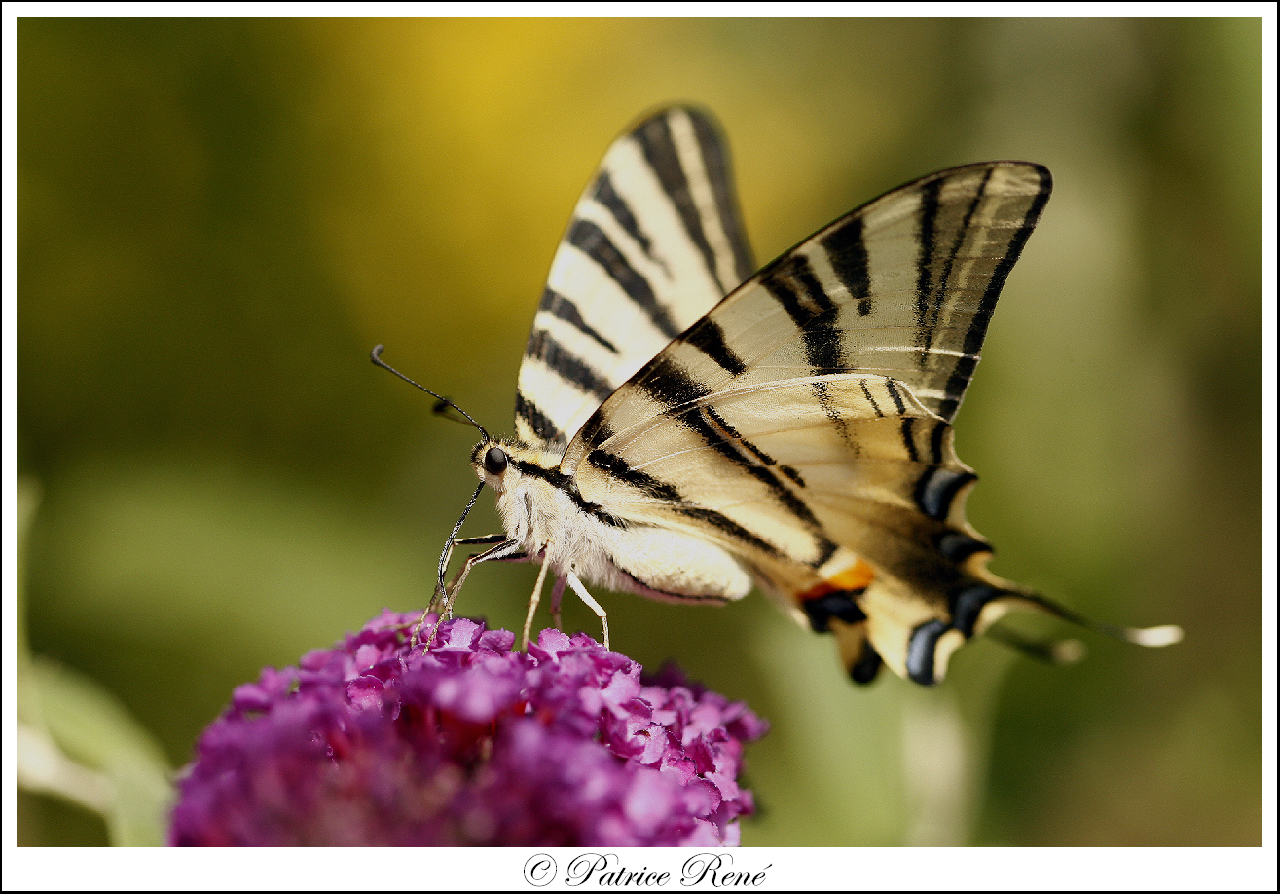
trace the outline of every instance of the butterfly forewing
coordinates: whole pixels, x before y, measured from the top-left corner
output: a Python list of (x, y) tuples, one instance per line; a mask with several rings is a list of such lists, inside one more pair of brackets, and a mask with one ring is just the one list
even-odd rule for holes
[(723, 139), (713, 121), (697, 109), (673, 108), (651, 117), (610, 146), (599, 171), (581, 197), (553, 261), (546, 288), (538, 308), (520, 372), (516, 406), (516, 434), (530, 446), (561, 449), (608, 396), (753, 272)]
[[(608, 397), (568, 446), (561, 469), (574, 475), (582, 496), (624, 519), (686, 531), (719, 543), (746, 561), (763, 587), (820, 628), (844, 623), (851, 673), (873, 653), (865, 647), (866, 634), (897, 672), (928, 683), (945, 669), (945, 651), (935, 668), (934, 643), (953, 626), (957, 598), (983, 583), (993, 600), (1005, 583), (984, 572), (988, 548), (965, 521), (963, 499), (975, 476), (955, 457), (950, 424), (972, 373), (1000, 289), (1049, 196), (1049, 172), (1031, 163), (991, 163), (943, 171), (902, 187), (841, 218), (785, 254), (725, 298)], [(822, 597), (830, 607), (833, 588), (849, 594), (834, 618), (816, 616), (811, 601)], [(911, 654), (922, 630), (933, 638)], [(973, 619), (966, 617), (962, 636), (974, 632)]]
[(718, 390), (830, 373), (860, 371), (888, 376), (906, 385), (923, 405), (949, 422), (963, 397), (1000, 291), (1049, 194), (1050, 180), (1046, 169), (1026, 163), (992, 163), (942, 171), (894, 191), (841, 218), (793, 248), (741, 286), (643, 368), (600, 412), (614, 436), (625, 436), (615, 404), (633, 400), (638, 389), (671, 407)]

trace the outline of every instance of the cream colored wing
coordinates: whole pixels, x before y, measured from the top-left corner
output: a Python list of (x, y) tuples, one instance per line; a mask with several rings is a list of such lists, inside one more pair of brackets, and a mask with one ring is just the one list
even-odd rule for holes
[(900, 188), (846, 215), (787, 252), (724, 299), (612, 394), (569, 443), (560, 470), (573, 476), (582, 497), (626, 521), (700, 533), (747, 560), (761, 586), (821, 630), (835, 629), (854, 679), (871, 679), (882, 656), (898, 673), (926, 684), (941, 678), (950, 651), (1025, 594), (984, 571), (990, 549), (964, 521), (964, 497), (975, 476), (953, 454), (951, 422), (967, 388), (998, 294), (1050, 193), (1050, 174), (1037, 164), (998, 162), (942, 171)]
[(652, 115), (612, 145), (578, 203), (554, 259), (544, 294), (538, 307), (520, 371), (516, 401), (516, 431), (522, 442), (541, 449), (561, 449), (604, 399), (754, 271), (734, 191), (726, 147), (715, 122), (705, 111), (677, 106)]

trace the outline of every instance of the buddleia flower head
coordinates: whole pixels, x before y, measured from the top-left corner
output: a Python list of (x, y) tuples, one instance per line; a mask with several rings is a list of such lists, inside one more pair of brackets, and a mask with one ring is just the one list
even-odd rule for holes
[(231, 704), (198, 740), (196, 760), (183, 774), (169, 832), (169, 843), (181, 845), (496, 845), (597, 846), (738, 844), (738, 818), (753, 811), (752, 794), (737, 783), (745, 745), (763, 735), (768, 726), (743, 705), (688, 682), (673, 668), (643, 681), (637, 661), (603, 648), (587, 635), (544, 630), (527, 652), (511, 651), (515, 635), (463, 617), (443, 622), (426, 651), (412, 640), (418, 616), (384, 613), (334, 649), (311, 652), (294, 668), (264, 670), (257, 683), (238, 687)]

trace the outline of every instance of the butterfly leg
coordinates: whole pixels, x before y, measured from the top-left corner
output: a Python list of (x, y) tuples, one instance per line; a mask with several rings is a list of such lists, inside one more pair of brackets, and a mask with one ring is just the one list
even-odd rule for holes
[(438, 600), (445, 600), (448, 590), (443, 578), (452, 555), (455, 545), (472, 545), (500, 543), (508, 539), (504, 533), (479, 537), (459, 538), (451, 538), (447, 543), (440, 560), (437, 585), (427, 608), (428, 613), (434, 608)]
[(603, 633), (603, 645), (605, 649), (609, 650), (609, 638), (606, 613), (596, 600), (588, 593), (584, 586), (574, 573), (570, 571), (566, 575), (565, 579), (570, 587), (579, 597), (601, 620)]
[[(442, 552), (438, 566), (437, 584), (427, 608), (423, 614), (423, 619), (434, 607), (438, 599), (442, 599), (447, 603), (447, 590), (444, 579), (455, 545), (460, 542), (457, 536), (467, 516), (475, 504), (484, 486), (484, 482), (480, 482), (453, 529)], [(417, 630), (415, 630), (415, 640), (417, 636)], [(377, 356), (377, 351), (375, 351), (375, 361)], [(500, 540), (505, 538), (499, 536)]]
[(451, 616), (456, 597), (464, 581), (474, 566), (487, 561), (522, 561), (527, 558), (521, 549), (521, 541), (505, 539), (483, 553), (470, 555), (447, 590), (444, 612)]
[[(451, 617), (458, 592), (464, 580), (474, 566), (487, 561), (524, 561), (526, 557), (521, 548), (521, 541), (504, 539), (490, 549), (482, 553), (469, 556), (452, 583), (444, 591), (441, 611), (430, 633), (423, 642), (419, 637), (421, 627), (436, 600), (434, 596), (415, 628), (414, 638), (416, 642), (422, 642), (425, 650), (433, 640), (440, 625), (446, 617)], [(478, 538), (475, 542), (492, 542), (492, 538)]]
[(553, 588), (551, 604), (551, 613), (554, 625), (557, 630), (563, 630), (562, 619), (561, 604), (566, 582), (566, 577), (558, 577), (555, 582)]
[(548, 563), (544, 560), (541, 564), (532, 594), (530, 598), (528, 611), (522, 634), (522, 650), (527, 651), (529, 642), (530, 632), (535, 612), (540, 600), (540, 596), (548, 568)]

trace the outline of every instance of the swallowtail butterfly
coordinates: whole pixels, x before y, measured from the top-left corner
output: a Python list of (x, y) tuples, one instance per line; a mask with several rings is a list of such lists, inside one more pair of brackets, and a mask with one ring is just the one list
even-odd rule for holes
[[(548, 570), (554, 578), (554, 614), (567, 583), (608, 625), (584, 584), (675, 602), (722, 603), (743, 598), (754, 585), (814, 631), (833, 633), (851, 679), (867, 684), (885, 663), (896, 673), (926, 686), (942, 679), (953, 651), (1015, 607), (1041, 610), (1143, 645), (1164, 645), (1181, 637), (1177, 627), (1136, 630), (1092, 623), (987, 570), (992, 548), (966, 521), (965, 502), (976, 475), (954, 453), (952, 423), (970, 381), (999, 294), (1050, 195), (1050, 172), (1040, 165), (1015, 161), (973, 164), (932, 173), (847, 213), (755, 273), (721, 135), (709, 114), (676, 106), (649, 117), (613, 143), (577, 205), (554, 260), (525, 351), (515, 400), (515, 440), (483, 437), (470, 456), (481, 483), (494, 489), (505, 535), (459, 540), (460, 520), (442, 555), (437, 595), (450, 610), (463, 580), (476, 563), (498, 560), (540, 563), (525, 638)], [(456, 543), (493, 544), (467, 561), (448, 587), (445, 571)]]

